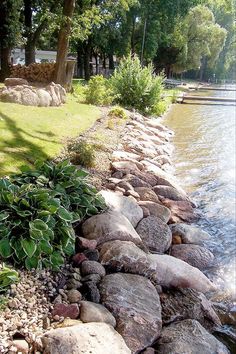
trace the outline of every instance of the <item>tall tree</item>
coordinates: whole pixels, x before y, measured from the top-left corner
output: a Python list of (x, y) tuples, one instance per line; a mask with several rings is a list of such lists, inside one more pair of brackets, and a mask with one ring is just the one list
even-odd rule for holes
[(66, 60), (68, 52), (69, 43), (69, 39), (71, 31), (71, 24), (74, 11), (75, 7), (75, 0), (64, 0), (63, 13), (63, 15), (60, 29), (58, 39), (57, 54), (56, 61), (55, 74), (54, 79), (56, 83), (59, 83), (64, 86), (66, 83)]
[(16, 44), (19, 39), (20, 35), (20, 24), (19, 20), (20, 16), (21, 0), (2, 0), (0, 3), (0, 70), (0, 81), (4, 80), (9, 74), (10, 70), (9, 63), (10, 65), (10, 58), (11, 50)]

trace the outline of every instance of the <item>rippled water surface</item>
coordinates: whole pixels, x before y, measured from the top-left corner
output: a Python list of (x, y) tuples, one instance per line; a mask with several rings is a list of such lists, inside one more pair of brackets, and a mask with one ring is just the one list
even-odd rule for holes
[[(202, 217), (198, 224), (210, 234), (210, 239), (205, 245), (216, 255), (214, 264), (207, 272), (210, 278), (219, 285), (219, 296), (223, 294), (232, 303), (232, 307), (236, 305), (236, 250), (235, 197), (236, 193), (235, 184), (236, 140), (235, 135), (236, 107), (232, 105), (210, 104), (175, 104), (171, 109), (163, 122), (176, 133), (173, 140), (175, 148), (172, 159), (175, 169), (175, 173), (183, 188), (190, 194), (202, 213)], [(213, 96), (222, 96), (235, 97), (235, 92), (209, 91), (204, 95)]]

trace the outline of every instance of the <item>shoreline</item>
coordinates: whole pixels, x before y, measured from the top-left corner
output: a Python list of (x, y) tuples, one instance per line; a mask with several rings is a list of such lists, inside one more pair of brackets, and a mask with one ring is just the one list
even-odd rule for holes
[[(203, 344), (222, 350), (222, 353), (229, 353), (224, 345), (210, 334), (215, 326), (220, 326), (220, 320), (211, 304), (203, 294), (215, 288), (199, 269), (203, 269), (213, 260), (211, 252), (200, 245), (208, 236), (205, 232), (190, 225), (197, 217), (196, 210), (186, 194), (170, 173), (172, 145), (171, 141), (172, 133), (162, 123), (172, 104), (164, 115), (157, 120), (144, 117), (137, 113), (132, 113), (121, 134), (122, 138), (121, 144), (111, 154), (111, 170), (101, 185), (107, 189), (102, 193), (110, 209), (104, 213), (94, 216), (84, 222), (79, 232), (80, 242), (77, 253), (72, 262), (64, 271), (69, 278), (74, 273), (72, 289), (68, 289), (68, 281), (60, 288), (57, 283), (61, 280), (49, 279), (56, 291), (51, 293), (54, 304), (50, 301), (47, 306), (53, 312), (42, 315), (48, 323), (43, 332), (54, 327), (63, 327), (43, 336), (43, 346), (50, 352), (62, 344), (72, 351), (72, 342), (63, 343), (62, 335), (71, 334), (71, 326), (78, 325), (78, 333), (73, 334), (76, 340), (82, 339), (79, 328), (85, 326), (80, 322), (85, 304), (80, 303), (86, 300), (104, 305), (112, 317), (108, 320), (101, 308), (89, 312), (89, 321), (83, 317), (82, 322), (96, 322), (116, 323), (116, 329), (124, 339), (125, 345), (121, 339), (123, 351), (118, 352), (114, 345), (113, 353), (139, 353), (149, 347), (144, 353), (153, 353), (158, 346), (158, 353), (171, 353), (165, 338), (171, 339), (171, 351), (179, 343), (174, 336), (176, 330), (191, 338), (183, 344), (182, 354), (189, 351), (188, 345), (203, 346), (204, 353), (211, 353)], [(61, 311), (63, 306), (68, 308), (76, 304), (77, 316), (71, 315), (71, 321), (78, 321), (63, 326), (64, 318)], [(36, 338), (31, 338), (31, 346), (42, 352), (42, 343), (36, 343)], [(194, 333), (188, 333), (189, 328), (198, 330), (201, 334), (194, 338)], [(133, 287), (138, 298), (130, 296), (127, 291)], [(60, 341), (56, 345), (55, 335), (60, 332)], [(70, 301), (69, 293), (78, 296)], [(127, 294), (123, 304), (119, 298)], [(98, 322), (97, 317), (104, 319)], [(147, 296), (152, 299), (147, 302)], [(90, 280), (84, 281), (87, 276)]]

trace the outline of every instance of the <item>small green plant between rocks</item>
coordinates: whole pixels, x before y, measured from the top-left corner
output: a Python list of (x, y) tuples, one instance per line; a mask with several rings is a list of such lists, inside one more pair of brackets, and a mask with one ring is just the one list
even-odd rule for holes
[(37, 162), (35, 170), (25, 170), (20, 174), (11, 176), (9, 179), (5, 178), (0, 179), (0, 256), (3, 260), (7, 259), (17, 266), (24, 266), (28, 269), (46, 267), (57, 271), (64, 262), (64, 257), (74, 254), (75, 236), (73, 224), (80, 222), (85, 218), (99, 213), (106, 207), (103, 198), (97, 194), (96, 189), (89, 184), (86, 178), (88, 173), (78, 169), (67, 161), (63, 161), (57, 164), (50, 162)]
[(123, 108), (118, 106), (114, 106), (116, 107), (111, 108), (109, 112), (108, 111), (108, 116), (114, 118), (127, 119), (128, 117), (128, 116)]
[(95, 149), (94, 145), (87, 142), (83, 140), (77, 141), (79, 140), (72, 140), (68, 143), (67, 148), (70, 158), (70, 159), (73, 164), (80, 165), (84, 167), (93, 167), (95, 164)]
[[(11, 268), (5, 266), (5, 264), (1, 265), (0, 266), (0, 293), (6, 291), (7, 289), (10, 285), (19, 281), (18, 272), (15, 270)], [(1, 297), (0, 299), (0, 309), (1, 307)], [(4, 305), (3, 303), (2, 305)]]

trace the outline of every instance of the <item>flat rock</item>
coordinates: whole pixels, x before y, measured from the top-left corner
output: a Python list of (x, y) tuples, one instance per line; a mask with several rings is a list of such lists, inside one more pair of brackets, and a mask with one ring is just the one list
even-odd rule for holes
[(52, 316), (58, 316), (66, 318), (67, 317), (73, 319), (77, 319), (79, 315), (79, 306), (76, 304), (75, 303), (67, 305), (68, 304), (59, 303), (57, 304), (55, 304), (53, 309), (52, 312)]
[(214, 354), (230, 354), (230, 353), (226, 346), (205, 330), (198, 321), (189, 319), (171, 324), (171, 325), (163, 329), (160, 339), (158, 341), (158, 354), (191, 354)]
[(201, 325), (208, 329), (212, 330), (214, 325), (221, 325), (221, 322), (213, 307), (212, 303), (206, 298), (204, 294), (198, 292), (192, 289), (176, 289), (172, 290), (166, 291), (160, 295), (161, 304), (162, 308), (162, 316), (163, 324), (167, 325), (173, 322), (186, 319), (194, 319), (199, 321)]
[(102, 190), (100, 193), (105, 200), (106, 205), (113, 211), (119, 212), (120, 213), (124, 215), (130, 222), (134, 227), (136, 227), (138, 223), (143, 217), (143, 212), (141, 208), (134, 199), (123, 196), (118, 195), (112, 191), (108, 191)]
[(203, 293), (216, 290), (216, 286), (198, 269), (179, 259), (168, 255), (164, 255), (150, 254), (148, 257), (150, 262), (154, 262), (150, 266), (151, 269), (155, 269), (155, 279), (158, 284), (166, 287), (187, 288), (191, 288)]
[(4, 81), (5, 86), (11, 86), (24, 85), (28, 85), (28, 81), (22, 78), (16, 78), (10, 77), (12, 78), (6, 78)]
[(98, 262), (94, 261), (84, 261), (81, 265), (81, 272), (83, 276), (89, 275), (92, 274), (97, 274), (101, 276), (101, 277), (105, 276), (106, 272), (104, 267)]
[(116, 321), (114, 317), (103, 305), (94, 303), (89, 301), (81, 301), (80, 304), (80, 318), (84, 323), (95, 322), (103, 322), (108, 324), (115, 328), (116, 325)]
[(136, 176), (131, 174), (127, 174), (125, 177), (124, 181), (125, 181), (131, 184), (130, 185), (135, 188), (136, 187), (150, 187), (151, 185), (140, 178)]
[(173, 245), (171, 249), (171, 253), (170, 254), (174, 257), (178, 258), (197, 268), (201, 270), (203, 270), (211, 265), (214, 259), (214, 255), (207, 249), (198, 245), (188, 244), (181, 244), (177, 245)]
[(139, 194), (141, 202), (142, 201), (151, 201), (157, 203), (159, 203), (159, 200), (156, 194), (152, 189), (145, 187), (137, 187), (136, 186), (135, 191)]
[(84, 354), (131, 354), (130, 348), (128, 348), (120, 334), (115, 331), (112, 326), (105, 323), (97, 323), (93, 323), (81, 324), (74, 326), (63, 328), (59, 328), (46, 333), (42, 338), (44, 353), (51, 354), (63, 354), (67, 353)]
[(100, 284), (101, 301), (112, 313), (116, 319), (117, 324), (116, 329), (122, 336), (133, 354), (139, 353), (143, 349), (150, 345), (159, 337), (162, 325), (161, 316), (161, 310), (159, 296), (154, 286), (147, 278), (137, 275), (117, 273), (105, 276)]
[(170, 209), (171, 213), (170, 223), (179, 223), (186, 222), (190, 223), (194, 222), (198, 220), (200, 216), (196, 213), (193, 207), (191, 202), (185, 201), (174, 201), (166, 198), (162, 198), (161, 201), (163, 205)]
[(85, 221), (82, 226), (82, 230), (85, 237), (89, 239), (95, 239), (98, 245), (113, 240), (118, 240), (131, 241), (137, 244), (141, 244), (142, 240), (135, 230), (132, 225), (126, 217), (120, 213), (114, 211), (110, 211), (105, 213), (93, 216)]
[(167, 223), (169, 220), (171, 216), (171, 214), (170, 210), (166, 207), (160, 204), (150, 201), (141, 201), (137, 203), (142, 207), (144, 207), (148, 209), (150, 213), (150, 216), (154, 216), (160, 218), (163, 222)]
[(197, 227), (190, 225), (182, 223), (171, 225), (170, 226), (172, 232), (173, 242), (174, 244), (177, 237), (180, 237), (182, 243), (187, 244), (201, 244), (205, 241), (209, 239), (209, 235), (204, 231)]
[(111, 163), (111, 167), (114, 172), (119, 171), (123, 171), (127, 173), (131, 173), (133, 171), (139, 171), (139, 169), (136, 164), (135, 162), (127, 161), (116, 161), (118, 162), (113, 162)]
[(140, 160), (140, 156), (137, 154), (124, 151), (121, 151), (117, 150), (119, 151), (115, 151), (112, 153), (112, 157), (113, 161), (114, 161), (126, 160), (126, 158), (135, 160), (139, 161)]
[(177, 201), (189, 201), (189, 200), (188, 196), (184, 193), (183, 192), (179, 192), (176, 188), (169, 186), (158, 185), (153, 188), (154, 192), (159, 196), (163, 196), (162, 197)]
[(157, 178), (151, 173), (145, 171), (144, 173), (144, 171), (134, 170), (132, 173), (132, 174), (141, 179), (145, 182), (152, 186), (155, 186), (157, 183)]
[(165, 223), (159, 218), (155, 216), (150, 216), (140, 221), (136, 229), (137, 232), (140, 236), (143, 242), (151, 252), (159, 253), (163, 253), (167, 251), (170, 247), (172, 240), (172, 234), (170, 229), (166, 223)]

